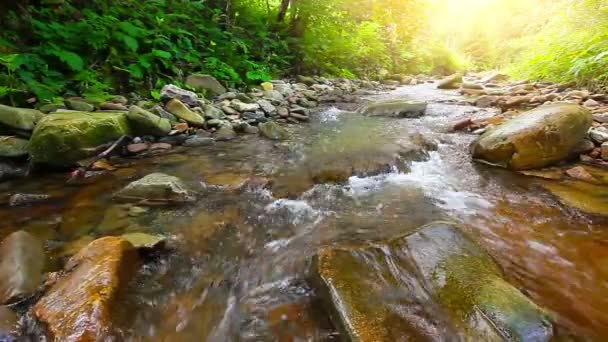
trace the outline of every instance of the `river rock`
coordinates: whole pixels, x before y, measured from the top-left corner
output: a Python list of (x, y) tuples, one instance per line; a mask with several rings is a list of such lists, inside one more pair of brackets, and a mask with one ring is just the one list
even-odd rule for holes
[(179, 118), (185, 121), (192, 126), (199, 127), (204, 126), (205, 122), (204, 118), (197, 113), (191, 110), (183, 103), (179, 99), (175, 98), (170, 100), (165, 106), (167, 111)]
[(271, 121), (270, 122), (262, 123), (258, 125), (259, 130), (260, 134), (269, 139), (274, 140), (285, 140), (289, 139), (290, 135), (288, 131), (284, 128), (275, 122)]
[(541, 168), (560, 161), (568, 157), (578, 144), (584, 139), (592, 121), (591, 113), (587, 109), (574, 104), (559, 103), (542, 106), (522, 114), (486, 132), (472, 144), (471, 149), (474, 158), (498, 166), (518, 170)]
[(277, 113), (277, 109), (270, 101), (266, 100), (258, 100), (257, 103), (260, 107), (267, 115), (272, 116), (276, 114)]
[(19, 157), (23, 157), (28, 155), (29, 145), (29, 141), (25, 139), (20, 138), (13, 136), (0, 136), (0, 157), (12, 158)]
[(605, 142), (608, 142), (608, 127), (602, 126), (598, 126), (600, 127), (593, 127), (593, 128), (589, 130), (589, 136), (591, 139), (599, 144), (601, 144)]
[(20, 164), (10, 160), (0, 160), (0, 182), (10, 179), (17, 178), (21, 178), (25, 177), (28, 173), (26, 165)]
[(59, 113), (48, 115), (41, 120), (34, 131), (29, 144), (29, 151), (33, 162), (63, 167), (68, 166), (79, 160), (92, 156), (96, 153), (96, 148), (104, 144), (118, 139), (122, 136), (130, 135), (131, 131), (127, 117), (125, 113), (102, 112), (98, 113), (76, 112), (72, 113)]
[(139, 264), (139, 257), (136, 249), (125, 239), (118, 237), (105, 237), (94, 241), (89, 244), (67, 262), (65, 270), (67, 274), (56, 282), (40, 300), (33, 306), (33, 312), (38, 320), (46, 324), (49, 333), (55, 341), (107, 341), (112, 340), (115, 311), (120, 305), (119, 300), (126, 287), (135, 274)]
[(304, 84), (308, 86), (310, 86), (316, 83), (316, 81), (311, 77), (301, 75), (297, 75), (296, 78), (296, 82)]
[(472, 341), (549, 341), (553, 334), (552, 325), (544, 311), (503, 279), (501, 270), (487, 253), (461, 233), (454, 225), (447, 223), (433, 223), (422, 228), (416, 233), (374, 246), (324, 249), (316, 256), (313, 269), (319, 293), (330, 311), (332, 320), (348, 340), (355, 341), (461, 340)]
[(128, 107), (123, 104), (119, 103), (109, 102), (104, 102), (106, 103), (101, 103), (99, 106), (100, 110), (117, 111), (128, 111), (129, 109)]
[(199, 100), (197, 94), (191, 91), (185, 90), (173, 84), (169, 84), (164, 86), (161, 90), (161, 97), (164, 101), (168, 101), (172, 99), (176, 99), (192, 107), (195, 107), (199, 105)]
[(0, 245), (0, 304), (10, 304), (33, 295), (42, 282), (42, 277), (46, 259), (42, 243), (34, 236), (24, 231), (17, 231), (5, 238)]
[(222, 126), (215, 132), (214, 137), (215, 141), (229, 141), (234, 139), (238, 136), (231, 124), (226, 124)]
[(5, 342), (18, 342), (17, 336), (19, 331), (19, 319), (17, 315), (9, 308), (5, 306), (0, 306), (0, 341)]
[(33, 194), (21, 193), (17, 193), (12, 195), (9, 199), (9, 206), (13, 207), (18, 206), (26, 205), (43, 202), (49, 200), (50, 196), (46, 194)]
[(69, 98), (64, 101), (66, 106), (70, 109), (80, 112), (91, 112), (95, 110), (95, 106), (89, 103), (84, 100), (76, 98)]
[(39, 120), (45, 116), (42, 112), (33, 109), (19, 108), (2, 105), (0, 105), (0, 123), (11, 128), (22, 130), (29, 131), (33, 130)]
[(371, 104), (366, 107), (363, 112), (365, 115), (378, 116), (393, 116), (409, 118), (415, 118), (424, 115), (428, 103), (419, 101), (393, 100), (391, 101), (387, 101)]
[(43, 105), (38, 108), (41, 112), (46, 113), (50, 113), (55, 112), (60, 109), (66, 109), (65, 104), (63, 103), (48, 103)]
[(463, 77), (462, 73), (456, 73), (450, 76), (449, 76), (438, 82), (437, 88), (440, 89), (457, 89), (459, 86), (463, 81)]
[(474, 83), (464, 82), (466, 83), (462, 83), (461, 87), (464, 89), (477, 90), (482, 90), (483, 88), (484, 87), (478, 84)]
[(131, 106), (127, 115), (132, 125), (134, 132), (139, 135), (148, 135), (162, 137), (168, 135), (171, 130), (171, 122), (137, 106)]
[(205, 119), (210, 119), (208, 120), (215, 119), (223, 119), (226, 117), (225, 116), (224, 112), (220, 109), (214, 106), (210, 105), (206, 105), (203, 107), (205, 114)]
[(213, 145), (214, 143), (214, 139), (210, 137), (193, 136), (188, 138), (188, 139), (184, 141), (183, 145), (189, 147), (199, 147)]
[(124, 188), (114, 194), (114, 198), (125, 201), (148, 201), (156, 203), (162, 203), (167, 204), (191, 202), (195, 200), (193, 193), (190, 190), (179, 178), (161, 173), (153, 173), (129, 184)]
[(135, 248), (140, 249), (154, 249), (161, 248), (165, 244), (167, 239), (161, 235), (154, 235), (138, 232), (133, 233), (129, 233), (121, 235), (121, 237), (131, 243)]
[(245, 112), (253, 112), (257, 111), (260, 107), (260, 105), (256, 103), (245, 103), (239, 100), (233, 100), (231, 104), (232, 108), (233, 108), (242, 113)]
[(186, 84), (191, 87), (200, 91), (207, 91), (214, 95), (219, 95), (223, 94), (227, 92), (226, 88), (215, 78), (213, 76), (201, 74), (193, 74), (188, 76), (186, 80)]
[(475, 106), (482, 108), (486, 108), (491, 107), (497, 104), (500, 99), (500, 97), (499, 96), (491, 95), (485, 95), (478, 97), (475, 101)]

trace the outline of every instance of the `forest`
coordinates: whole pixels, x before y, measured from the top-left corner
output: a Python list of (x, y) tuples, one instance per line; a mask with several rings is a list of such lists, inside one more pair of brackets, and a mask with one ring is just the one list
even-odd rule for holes
[(258, 84), (269, 79), (299, 74), (354, 78), (379, 78), (385, 73), (446, 75), (456, 71), (502, 70), (517, 78), (569, 82), (600, 88), (606, 83), (608, 58), (608, 7), (603, 0), (541, 0), (533, 2), (522, 0), (425, 0), (152, 0), (148, 1), (31, 0), (27, 1), (3, 1), (0, 5), (0, 100), (8, 104), (22, 104), (33, 96), (41, 103), (52, 101), (57, 96), (87, 96), (136, 92), (145, 97), (158, 98), (161, 85), (170, 82), (178, 84), (191, 72), (209, 73), (233, 88)]

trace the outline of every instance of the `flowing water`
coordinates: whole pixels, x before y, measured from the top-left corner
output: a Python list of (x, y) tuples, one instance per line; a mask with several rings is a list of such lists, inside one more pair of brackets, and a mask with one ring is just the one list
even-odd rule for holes
[[(608, 222), (565, 208), (539, 187), (536, 180), (510, 172), (472, 163), (467, 149), (474, 136), (449, 132), (450, 123), (469, 116), (487, 116), (493, 113), (465, 105), (455, 93), (435, 89), (432, 83), (398, 89), (369, 99), (404, 98), (430, 101), (427, 115), (419, 119), (364, 118), (358, 114), (333, 107), (320, 111), (309, 125), (292, 127), (293, 138), (288, 142), (274, 142), (249, 136), (203, 148), (179, 150), (175, 153), (146, 159), (121, 161), (118, 171), (100, 176), (88, 184), (66, 185), (64, 174), (44, 175), (36, 179), (0, 184), (1, 193), (48, 193), (53, 200), (32, 206), (0, 209), (0, 239), (15, 230), (25, 229), (44, 239), (51, 259), (47, 270), (58, 270), (66, 257), (96, 237), (140, 231), (171, 235), (173, 251), (157, 256), (142, 269), (119, 309), (125, 317), (122, 328), (123, 338), (141, 341), (341, 341), (308, 279), (311, 259), (319, 248), (353, 242), (379, 241), (405, 234), (424, 224), (442, 219), (459, 222), (503, 266), (508, 280), (537, 303), (553, 312), (560, 338), (599, 340), (608, 333)], [(374, 175), (350, 177), (345, 184), (313, 184), (299, 176), (303, 171), (342, 159), (354, 165), (392, 151), (394, 144), (418, 134), (438, 143), (438, 150), (430, 152), (428, 160), (418, 161)], [(195, 205), (169, 208), (151, 207), (143, 215), (129, 216), (129, 206), (112, 202), (111, 194), (136, 178), (152, 172), (166, 172), (203, 189)], [(274, 198), (271, 191), (252, 186), (242, 191), (237, 185), (250, 178), (268, 178), (288, 187), (301, 190), (287, 198)]]

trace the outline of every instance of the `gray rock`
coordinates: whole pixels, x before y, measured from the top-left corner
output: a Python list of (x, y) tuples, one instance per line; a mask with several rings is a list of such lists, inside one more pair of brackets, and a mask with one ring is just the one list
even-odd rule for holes
[(277, 110), (277, 109), (270, 101), (266, 100), (258, 100), (257, 102), (258, 104), (261, 108), (267, 115), (272, 116), (276, 114)]
[(222, 106), (222, 110), (226, 115), (230, 115), (232, 116), (241, 114), (238, 111), (231, 107), (227, 106)]
[(231, 104), (232, 108), (242, 113), (243, 112), (254, 112), (260, 108), (260, 105), (256, 103), (245, 103), (238, 100), (234, 100)]
[(197, 94), (191, 91), (186, 90), (178, 87), (177, 85), (169, 84), (164, 86), (161, 90), (161, 99), (167, 101), (172, 99), (176, 99), (192, 107), (198, 106), (199, 100)]
[(292, 114), (299, 114), (303, 115), (308, 116), (310, 112), (310, 110), (306, 108), (299, 106), (295, 105), (290, 107), (289, 112)]
[(214, 143), (214, 139), (209, 137), (205, 137), (193, 136), (187, 139), (183, 144), (184, 146), (191, 147), (199, 147), (213, 145)]
[(0, 182), (3, 181), (16, 178), (22, 178), (26, 177), (27, 173), (27, 169), (26, 165), (19, 165), (14, 162), (10, 161), (4, 161), (0, 160)]
[(274, 140), (285, 140), (289, 139), (290, 135), (288, 131), (284, 128), (275, 122), (269, 121), (271, 122), (261, 123), (258, 127), (260, 131), (260, 134), (269, 139)]
[(590, 129), (589, 132), (589, 136), (591, 139), (599, 144), (601, 144), (605, 142), (608, 142), (608, 127), (601, 126), (599, 127), (595, 127)]
[(171, 122), (167, 119), (162, 118), (137, 106), (131, 106), (127, 115), (135, 134), (142, 135), (148, 135), (160, 137), (168, 135), (171, 130)]
[(424, 115), (427, 107), (427, 103), (419, 101), (393, 100), (394, 101), (389, 101), (374, 103), (367, 106), (363, 111), (364, 115), (377, 116), (393, 116), (411, 118), (419, 117)]
[(224, 112), (220, 109), (214, 106), (210, 105), (206, 105), (203, 107), (204, 111), (205, 115), (204, 115), (206, 119), (221, 119), (225, 118), (225, 116)]
[(264, 113), (265, 112), (258, 111), (254, 111), (256, 112), (247, 112), (243, 113), (242, 118), (247, 121), (258, 122), (263, 122), (267, 121), (266, 117)]
[(218, 97), (218, 100), (222, 101), (225, 100), (232, 100), (237, 98), (237, 93), (235, 92), (226, 92)]
[(0, 157), (12, 158), (17, 157), (23, 157), (28, 155), (29, 141), (25, 139), (20, 138), (13, 136), (0, 136)]
[(100, 110), (119, 111), (128, 111), (129, 109), (128, 107), (123, 104), (120, 103), (106, 102), (99, 105)]
[(51, 197), (46, 194), (33, 194), (17, 193), (12, 195), (9, 199), (9, 206), (13, 207), (16, 206), (20, 206), (25, 205), (42, 202), (47, 200)]
[(167, 143), (173, 145), (181, 145), (188, 139), (188, 135), (184, 134), (178, 134), (176, 135), (164, 137), (160, 139), (159, 140), (160, 143)]
[(216, 131), (214, 136), (216, 141), (227, 141), (235, 139), (237, 137), (237, 133), (236, 133), (231, 125), (224, 125), (217, 131)]
[(206, 91), (214, 95), (219, 95), (223, 94), (227, 92), (226, 88), (220, 83), (217, 79), (210, 75), (200, 74), (193, 74), (188, 76), (186, 80), (186, 84), (191, 87), (200, 91)]
[(157, 105), (152, 108), (151, 112), (156, 115), (160, 117), (168, 120), (173, 123), (177, 122), (178, 118), (174, 115), (170, 113), (160, 106)]
[(463, 81), (463, 75), (460, 73), (456, 73), (438, 82), (437, 88), (440, 89), (457, 89), (459, 86)]
[(218, 127), (222, 125), (225, 122), (219, 119), (212, 119), (207, 121), (207, 126), (210, 127)]
[(11, 304), (28, 297), (32, 296), (42, 283), (42, 277), (46, 259), (42, 243), (34, 236), (24, 231), (17, 231), (5, 238), (0, 245), (0, 280), (0, 304)]
[(179, 178), (161, 173), (153, 173), (131, 183), (114, 194), (114, 198), (125, 201), (146, 201), (167, 204), (193, 202), (195, 198), (192, 192)]
[(42, 112), (33, 109), (19, 108), (2, 105), (0, 105), (0, 123), (14, 129), (29, 131), (33, 130), (37, 122), (45, 116)]

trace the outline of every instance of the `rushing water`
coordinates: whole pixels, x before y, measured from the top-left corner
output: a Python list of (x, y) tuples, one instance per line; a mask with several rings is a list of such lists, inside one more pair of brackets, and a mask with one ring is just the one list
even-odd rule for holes
[[(534, 179), (472, 163), (467, 149), (474, 136), (448, 131), (452, 122), (471, 115), (484, 116), (492, 114), (458, 102), (462, 99), (453, 93), (436, 90), (432, 85), (423, 83), (369, 99), (402, 98), (430, 101), (426, 117), (416, 119), (367, 118), (333, 107), (320, 112), (308, 126), (293, 126), (293, 140), (279, 143), (248, 136), (209, 147), (179, 150), (175, 153), (146, 159), (120, 161), (117, 171), (99, 177), (89, 184), (66, 185), (63, 173), (1, 184), (2, 193), (48, 193), (52, 201), (27, 207), (0, 209), (0, 239), (16, 229), (25, 229), (44, 239), (51, 259), (48, 271), (58, 270), (65, 258), (96, 237), (138, 231), (161, 233), (171, 237), (174, 250), (145, 265), (120, 308), (124, 312), (123, 335), (128, 339), (147, 341), (229, 341), (340, 341), (339, 337), (307, 279), (311, 258), (320, 247), (349, 242), (374, 241), (401, 235), (429, 222), (446, 219), (461, 223), (499, 262), (510, 281), (538, 304), (554, 312), (560, 338), (600, 339), (608, 333), (608, 222), (564, 208), (538, 186)], [(351, 177), (345, 185), (307, 183), (297, 176), (302, 169), (329, 162), (337, 154), (365, 160), (368, 154), (389, 151), (393, 143), (417, 133), (439, 144), (426, 161), (410, 162), (406, 168), (366, 177)], [(129, 216), (129, 207), (112, 201), (111, 194), (132, 180), (152, 172), (166, 172), (203, 188), (197, 204), (178, 208), (151, 208), (141, 216)], [(252, 187), (246, 191), (236, 190), (242, 182), (253, 177), (280, 178), (302, 190), (300, 195), (277, 200), (270, 191)]]

